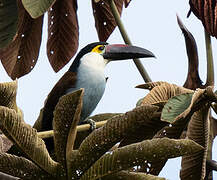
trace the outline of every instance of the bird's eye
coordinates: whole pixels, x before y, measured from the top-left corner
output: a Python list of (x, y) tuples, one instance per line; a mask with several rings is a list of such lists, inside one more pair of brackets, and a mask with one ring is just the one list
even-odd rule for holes
[(106, 46), (100, 46), (98, 49), (101, 51), (103, 51), (105, 47)]

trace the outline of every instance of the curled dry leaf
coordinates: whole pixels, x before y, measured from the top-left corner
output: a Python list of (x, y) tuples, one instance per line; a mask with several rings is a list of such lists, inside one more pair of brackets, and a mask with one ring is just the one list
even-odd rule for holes
[(136, 88), (147, 89), (148, 90), (152, 90), (154, 87), (159, 86), (165, 83), (167, 84), (167, 82), (162, 81), (159, 81), (155, 82), (150, 82), (143, 84), (137, 85)]
[(0, 129), (6, 131), (10, 136), (7, 138), (13, 138), (11, 139), (32, 161), (47, 172), (54, 175), (59, 167), (57, 163), (51, 159), (51, 158), (42, 139), (37, 137), (37, 131), (23, 121), (22, 116), (15, 111), (6, 107), (0, 106)]
[(47, 55), (50, 63), (54, 71), (57, 72), (67, 64), (75, 54), (77, 52), (78, 46), (78, 37), (79, 33), (78, 31), (77, 8), (77, 0), (56, 0), (56, 1), (53, 5), (48, 12), (48, 32), (47, 51)]
[(170, 84), (165, 82), (163, 83), (160, 82), (160, 85), (156, 84), (154, 88), (152, 84), (149, 85), (151, 86), (146, 86), (146, 87), (151, 89), (151, 91), (144, 97), (142, 103), (141, 101), (141, 105), (148, 104), (153, 104), (163, 102), (167, 102), (169, 98), (170, 98), (177, 95), (185, 93), (192, 93), (193, 91), (176, 85), (174, 84)]
[[(180, 114), (177, 116), (178, 113), (171, 113), (170, 118), (171, 119), (173, 119), (171, 124), (161, 129), (154, 137), (155, 138), (159, 138), (166, 137), (175, 139), (179, 139), (187, 125), (191, 118), (194, 113), (195, 112), (199, 109), (203, 107), (209, 100), (205, 95), (206, 93), (207, 95), (206, 90), (198, 89), (198, 90), (194, 92), (193, 96), (191, 99), (191, 103), (187, 102), (188, 106), (188, 108), (186, 108), (185, 103), (186, 102), (182, 102), (182, 101), (177, 104), (177, 109)], [(167, 161), (167, 160), (159, 160), (155, 162), (147, 162), (147, 164), (150, 164), (150, 172), (151, 174), (158, 175), (164, 166)], [(170, 101), (174, 101), (173, 97), (168, 102), (170, 105)], [(163, 113), (167, 113), (167, 112), (163, 112), (162, 117), (166, 115)], [(186, 109), (185, 109), (182, 113), (184, 105)], [(181, 110), (182, 111), (178, 110), (180, 105)], [(185, 94), (181, 95), (178, 96), (185, 96)], [(169, 112), (168, 112), (168, 116), (169, 116)]]
[(25, 10), (23, 6), (21, 1), (17, 1), (18, 3), (18, 28), (17, 33), (13, 40), (6, 48), (0, 49), (0, 58), (4, 68), (9, 76), (14, 80), (15, 79), (21, 77), (26, 74), (30, 72), (34, 67), (37, 61), (41, 42), (42, 27), (43, 21), (43, 16), (40, 17), (36, 19), (32, 19), (29, 15)]
[(203, 150), (203, 147), (191, 140), (174, 140), (166, 138), (160, 138), (158, 139), (146, 140), (139, 143), (132, 144), (115, 150), (111, 153), (108, 153), (104, 155), (93, 165), (87, 170), (81, 178), (81, 180), (98, 179), (106, 175), (112, 174), (119, 171), (128, 169), (135, 166), (142, 165), (146, 160), (153, 161), (159, 159), (163, 159), (172, 158), (188, 154), (199, 152)]
[(195, 40), (193, 36), (184, 25), (179, 17), (177, 15), (177, 18), (178, 24), (183, 34), (185, 39), (186, 47), (188, 58), (188, 73), (187, 78), (183, 86), (183, 87), (194, 90), (198, 88), (203, 88), (202, 82), (199, 76), (198, 68), (199, 68), (198, 54), (196, 41)]

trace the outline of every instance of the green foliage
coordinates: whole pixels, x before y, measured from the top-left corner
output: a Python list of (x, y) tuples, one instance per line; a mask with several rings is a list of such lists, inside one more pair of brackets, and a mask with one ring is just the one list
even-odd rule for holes
[(175, 96), (169, 99), (167, 103), (165, 105), (162, 111), (161, 120), (164, 121), (171, 123), (173, 123), (176, 117), (183, 112), (188, 108), (191, 102), (192, 97), (193, 93), (189, 93), (187, 94), (183, 94)]
[[(164, 162), (168, 159), (180, 156), (187, 156), (190, 160), (194, 155), (202, 154), (202, 164), (204, 164), (207, 148), (206, 144), (200, 142), (197, 138), (203, 134), (203, 130), (199, 133), (192, 136), (192, 140), (188, 139), (175, 140), (170, 137), (160, 136), (160, 132), (165, 128), (172, 128), (176, 126), (176, 122), (183, 121), (185, 125), (189, 122), (185, 120), (181, 116), (187, 117), (198, 111), (203, 106), (202, 102), (217, 98), (214, 93), (208, 87), (208, 90), (200, 90), (195, 93), (189, 106), (183, 113), (178, 109), (178, 119), (172, 123), (173, 127), (169, 127), (167, 123), (163, 122), (161, 130), (156, 130), (155, 137), (153, 133), (151, 140), (143, 140), (134, 144), (129, 142), (119, 148), (116, 144), (143, 127), (144, 132), (149, 130), (151, 119), (156, 126), (160, 121), (153, 120), (160, 118), (159, 114), (162, 109), (155, 105), (145, 104), (134, 109), (124, 114), (115, 115), (111, 114), (97, 115), (97, 118), (102, 117), (102, 120), (108, 119), (106, 124), (88, 135), (81, 143), (78, 149), (74, 149), (74, 144), (76, 136), (76, 126), (79, 120), (82, 103), (83, 89), (79, 90), (64, 96), (60, 99), (55, 109), (54, 116), (54, 140), (56, 157), (51, 158), (46, 148), (42, 139), (37, 136), (36, 130), (25, 123), (20, 112), (5, 106), (0, 106), (0, 128), (15, 144), (25, 155), (28, 159), (5, 153), (0, 153), (0, 162), (8, 162), (7, 165), (0, 163), (0, 171), (9, 173), (11, 175), (19, 177), (23, 179), (33, 179), (37, 178), (46, 179), (96, 179), (100, 178), (111, 179), (115, 177), (120, 178), (132, 178), (163, 179), (158, 177), (145, 174), (150, 172), (146, 172), (143, 168), (149, 163), (152, 167), (157, 161)], [(16, 90), (16, 83), (2, 83), (0, 87), (12, 87), (10, 88), (3, 88), (6, 95), (4, 98), (14, 102), (14, 98), (11, 98), (11, 91), (15, 86), (14, 93)], [(202, 123), (199, 117), (196, 121), (192, 120), (193, 128)], [(192, 168), (198, 167), (198, 161)], [(207, 125), (200, 128), (207, 130)], [(168, 90), (172, 87), (167, 84)], [(158, 86), (166, 87), (162, 84)], [(201, 159), (201, 156), (197, 157)]]

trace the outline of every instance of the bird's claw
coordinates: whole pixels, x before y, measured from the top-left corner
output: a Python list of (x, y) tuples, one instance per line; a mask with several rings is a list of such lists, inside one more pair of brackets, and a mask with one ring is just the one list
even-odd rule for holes
[(91, 132), (95, 130), (96, 128), (96, 122), (92, 119), (87, 118), (85, 121), (82, 122), (85, 124), (89, 124), (90, 126), (90, 130)]

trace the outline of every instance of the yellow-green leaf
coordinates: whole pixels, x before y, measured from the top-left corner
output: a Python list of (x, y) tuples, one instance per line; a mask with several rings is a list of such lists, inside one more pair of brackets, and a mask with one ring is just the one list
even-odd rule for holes
[(76, 127), (80, 119), (80, 115), (82, 106), (82, 98), (84, 93), (84, 89), (80, 89), (72, 93), (62, 96), (59, 101), (55, 108), (54, 115), (53, 125), (54, 131), (54, 137), (55, 151), (57, 158), (58, 162), (62, 164), (65, 169), (67, 166), (66, 160), (68, 155), (73, 149), (73, 147), (77, 131)]
[(184, 180), (188, 179), (189, 176), (191, 178), (189, 179), (194, 179), (203, 180), (206, 174), (206, 162), (208, 146), (208, 137), (209, 139), (208, 132), (208, 124), (209, 118), (208, 120), (209, 114), (209, 106), (206, 106), (194, 113), (189, 123), (187, 131), (187, 138), (190, 139), (204, 147), (204, 150), (200, 152), (189, 155), (183, 156), (182, 161), (182, 168), (180, 174), (181, 179)]
[(71, 169), (74, 169), (73, 177), (79, 176), (80, 174), (76, 172), (84, 172), (97, 160), (105, 153), (117, 143), (119, 142), (129, 134), (135, 131), (139, 126), (143, 125), (146, 121), (152, 117), (154, 113), (158, 110), (158, 107), (151, 105), (147, 105), (138, 107), (133, 110), (121, 115), (115, 116), (108, 120), (106, 124), (100, 128), (92, 132), (81, 144), (78, 150), (71, 153), (70, 163)]
[(47, 172), (43, 170), (35, 164), (29, 160), (22, 157), (19, 157), (5, 153), (0, 153), (0, 172), (3, 172), (20, 178), (25, 180), (26, 179), (39, 179), (39, 176), (41, 180), (49, 180), (53, 179)]
[(191, 101), (193, 93), (188, 93), (184, 94), (181, 94), (173, 97), (168, 100), (168, 101), (165, 105), (162, 111), (161, 118), (162, 121), (167, 121), (165, 122), (173, 123), (176, 117), (186, 110), (189, 106), (191, 103)]
[(23, 5), (26, 10), (30, 15), (33, 18), (37, 18), (45, 13), (55, 2), (55, 0), (22, 0)]
[(0, 106), (0, 129), (4, 129), (10, 136), (7, 138), (12, 138), (11, 140), (16, 143), (16, 147), (17, 146), (34, 162), (40, 167), (49, 173), (54, 175), (59, 167), (58, 163), (52, 160), (46, 148), (44, 141), (40, 138), (37, 137), (37, 131), (29, 125), (24, 122), (21, 115), (14, 110), (10, 109), (6, 107)]
[(93, 165), (89, 168), (81, 178), (81, 180), (89, 180), (89, 179), (93, 180), (98, 179), (102, 177), (119, 171), (128, 169), (132, 167), (144, 164), (146, 160), (152, 161), (162, 159), (172, 158), (188, 154), (199, 152), (203, 150), (203, 147), (191, 140), (176, 140), (165, 138), (160, 138), (158, 139), (146, 140), (139, 143), (132, 144), (121, 148), (119, 148), (110, 153), (108, 153), (103, 156)]

